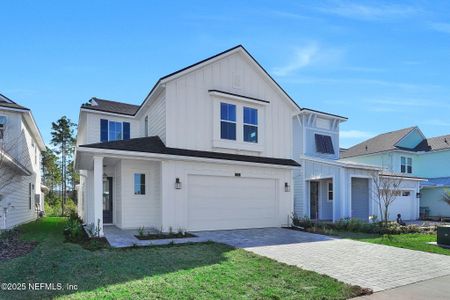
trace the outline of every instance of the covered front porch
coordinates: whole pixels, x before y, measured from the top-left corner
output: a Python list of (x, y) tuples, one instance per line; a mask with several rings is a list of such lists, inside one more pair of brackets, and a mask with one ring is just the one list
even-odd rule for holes
[(121, 229), (135, 229), (140, 227), (162, 229), (161, 210), (161, 167), (162, 161), (154, 159), (150, 160), (130, 159), (120, 157), (92, 155), (81, 155), (78, 164), (80, 171), (80, 185), (78, 191), (78, 213), (91, 231), (98, 231), (102, 236), (107, 225)]
[(303, 176), (302, 183), (297, 185), (296, 197), (304, 199), (303, 206), (299, 205), (295, 207), (295, 213), (299, 216), (304, 216), (313, 220), (336, 222), (337, 220), (347, 218), (355, 218), (368, 222), (370, 215), (376, 212), (376, 208), (373, 199), (374, 195), (373, 190), (373, 178), (380, 170), (376, 167), (337, 161), (332, 161), (318, 158), (304, 157), (301, 162), (304, 172)]

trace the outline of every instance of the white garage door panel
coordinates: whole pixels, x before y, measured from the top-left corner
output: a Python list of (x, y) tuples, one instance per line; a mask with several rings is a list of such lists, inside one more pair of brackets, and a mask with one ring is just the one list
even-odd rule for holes
[(260, 179), (236, 177), (202, 176), (196, 175), (190, 175), (188, 181), (188, 218), (189, 230), (204, 230), (225, 229), (266, 227), (279, 226), (278, 217), (278, 209), (276, 193), (276, 181), (273, 179)]
[(411, 220), (415, 219), (414, 208), (414, 198), (412, 197), (416, 196), (411, 192), (410, 196), (399, 196), (395, 198), (395, 199), (389, 208), (389, 219), (392, 220), (396, 220), (397, 215), (399, 212), (402, 216), (402, 220)]

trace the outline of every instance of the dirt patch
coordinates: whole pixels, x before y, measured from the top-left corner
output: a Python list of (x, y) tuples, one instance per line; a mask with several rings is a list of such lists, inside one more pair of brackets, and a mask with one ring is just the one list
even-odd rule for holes
[(38, 243), (35, 241), (24, 241), (19, 238), (19, 232), (16, 230), (12, 230), (4, 232), (0, 236), (0, 261), (5, 260), (16, 258), (25, 255), (29, 253), (35, 248)]

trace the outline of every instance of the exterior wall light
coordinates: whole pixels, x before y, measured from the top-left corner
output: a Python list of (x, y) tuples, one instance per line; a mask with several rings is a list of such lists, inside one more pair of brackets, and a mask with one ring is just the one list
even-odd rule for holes
[(421, 197), (421, 193), (419, 192), (417, 193), (416, 194), (416, 198), (420, 198)]
[(285, 186), (285, 192), (290, 192), (290, 184), (289, 186), (288, 182), (285, 182), (284, 188)]
[(175, 189), (180, 189), (182, 188), (182, 184), (179, 178), (176, 178), (175, 183)]

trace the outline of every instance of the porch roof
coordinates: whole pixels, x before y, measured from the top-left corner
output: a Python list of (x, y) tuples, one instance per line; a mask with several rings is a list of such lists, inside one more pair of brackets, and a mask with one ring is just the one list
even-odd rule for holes
[(266, 157), (256, 156), (242, 155), (218, 152), (192, 150), (188, 149), (174, 148), (167, 147), (158, 136), (153, 136), (151, 137), (135, 138), (133, 139), (81, 145), (78, 147), (86, 148), (103, 149), (112, 150), (127, 151), (159, 154), (177, 156), (181, 156), (201, 158), (214, 159), (245, 162), (278, 165), (298, 167), (301, 165), (292, 159), (287, 159)]

